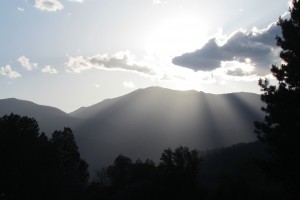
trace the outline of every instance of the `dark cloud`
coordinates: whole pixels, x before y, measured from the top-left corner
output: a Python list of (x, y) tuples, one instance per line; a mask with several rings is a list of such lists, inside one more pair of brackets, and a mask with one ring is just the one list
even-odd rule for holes
[(195, 71), (199, 70), (204, 71), (210, 71), (219, 67), (220, 67), (221, 61), (224, 60), (228, 60), (232, 59), (231, 55), (227, 52), (222, 50), (222, 47), (218, 46), (214, 39), (211, 39), (204, 45), (202, 49), (197, 50), (191, 53), (186, 53), (180, 56), (176, 57), (172, 60), (173, 64), (190, 68), (195, 70)]
[(186, 53), (180, 56), (176, 57), (172, 60), (173, 64), (185, 67), (192, 69), (196, 71), (200, 70), (203, 71), (211, 71), (221, 66), (221, 61), (234, 61), (245, 62), (245, 59), (250, 59), (252, 64), (256, 65), (256, 74), (265, 74), (267, 70), (269, 70), (271, 64), (276, 62), (278, 56), (273, 49), (279, 48), (276, 45), (276, 36), (281, 34), (280, 28), (274, 23), (270, 25), (267, 29), (259, 30), (254, 29), (247, 33), (241, 31), (237, 32), (230, 37), (224, 45), (219, 46), (216, 41), (216, 37), (210, 40), (200, 49), (190, 53)]

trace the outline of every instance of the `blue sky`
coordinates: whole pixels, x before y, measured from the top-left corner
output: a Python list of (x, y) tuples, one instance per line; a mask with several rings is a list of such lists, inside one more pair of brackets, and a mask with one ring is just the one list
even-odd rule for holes
[(42, 0), (15, 0), (9, 1), (1, 0), (0, 5), (0, 99), (13, 97), (33, 101), (40, 104), (55, 106), (65, 111), (70, 112), (82, 106), (88, 106), (107, 98), (111, 98), (125, 94), (139, 88), (158, 86), (181, 90), (188, 90), (192, 89), (212, 93), (223, 93), (243, 91), (248, 92), (260, 92), (256, 81), (261, 77), (272, 78), (268, 72), (272, 63), (280, 63), (278, 56), (279, 50), (276, 45), (275, 36), (280, 34), (280, 30), (276, 25), (277, 19), (288, 11), (288, 0), (229, 0), (225, 1), (215, 0), (208, 1), (200, 0)]

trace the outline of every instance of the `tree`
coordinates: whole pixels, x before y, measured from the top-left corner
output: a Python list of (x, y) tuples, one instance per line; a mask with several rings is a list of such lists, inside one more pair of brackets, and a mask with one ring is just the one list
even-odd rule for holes
[(107, 171), (108, 175), (111, 179), (112, 185), (117, 188), (122, 188), (127, 185), (131, 176), (132, 170), (132, 160), (128, 157), (121, 155), (119, 155), (116, 159), (115, 158), (114, 165), (108, 167)]
[(0, 199), (55, 199), (59, 196), (59, 192), (57, 189), (57, 185), (59, 184), (57, 155), (52, 145), (44, 133), (40, 133), (38, 124), (36, 120), (32, 118), (18, 116), (20, 115), (11, 114), (0, 117), (0, 157), (1, 161), (0, 168)]
[(169, 149), (165, 149), (161, 156), (159, 165), (158, 166), (159, 172), (162, 178), (161, 182), (163, 187), (162, 195), (166, 195), (165, 198), (176, 199), (184, 199), (188, 196), (188, 199), (193, 199), (198, 195), (199, 187), (198, 183), (197, 183), (200, 164), (202, 159), (199, 156), (199, 152), (196, 150), (189, 150), (189, 148), (180, 146), (174, 150)]
[(25, 116), (23, 117), (13, 114), (0, 117), (0, 157), (1, 161), (0, 168), (0, 199), (50, 199), (75, 199), (79, 197), (88, 181), (87, 163), (81, 159), (71, 128), (65, 128), (64, 131), (54, 131), (51, 141), (44, 133), (40, 133), (38, 124), (36, 120)]
[(64, 131), (55, 131), (52, 135), (51, 141), (54, 146), (58, 152), (59, 158), (58, 157), (59, 162), (60, 172), (62, 184), (62, 190), (64, 198), (73, 199), (79, 195), (85, 188), (87, 186), (89, 175), (88, 170), (87, 172), (88, 164), (84, 160), (80, 158), (80, 154), (77, 147), (74, 136), (70, 128), (64, 128)]
[(193, 174), (197, 172), (201, 160), (199, 157), (199, 152), (196, 150), (189, 150), (189, 148), (180, 146), (181, 147), (176, 148), (174, 151), (170, 149), (165, 149), (161, 156), (160, 160), (159, 167), (160, 168), (167, 171), (171, 173), (176, 173)]
[(293, 0), (290, 10), (290, 18), (286, 19), (280, 18), (278, 24), (282, 30), (282, 37), (277, 37), (277, 45), (281, 47), (280, 57), (284, 62), (279, 66), (273, 65), (271, 71), (279, 83), (276, 85), (271, 85), (267, 79), (258, 81), (262, 91), (261, 100), (267, 104), (262, 109), (266, 114), (264, 122), (255, 122), (257, 135), (258, 133), (258, 138), (267, 145), (267, 149), (272, 158), (272, 163), (269, 168), (274, 172), (272, 175), (276, 175), (293, 198), (299, 198), (299, 192), (297, 187), (295, 186), (300, 185), (300, 174), (299, 172), (300, 166), (300, 82), (300, 6), (299, 0)]
[(156, 181), (157, 174), (156, 173), (156, 168), (154, 162), (148, 159), (144, 162), (138, 159), (135, 163), (130, 158), (122, 155), (119, 155), (115, 160), (113, 165), (111, 165), (107, 168), (101, 171), (100, 178), (103, 180), (98, 180), (98, 184), (94, 183), (92, 187), (96, 188), (96, 192), (91, 188), (90, 192), (99, 199), (104, 199), (109, 196), (113, 199), (120, 199), (124, 200), (128, 199), (132, 200), (139, 199), (157, 199), (157, 193), (156, 189), (158, 184)]

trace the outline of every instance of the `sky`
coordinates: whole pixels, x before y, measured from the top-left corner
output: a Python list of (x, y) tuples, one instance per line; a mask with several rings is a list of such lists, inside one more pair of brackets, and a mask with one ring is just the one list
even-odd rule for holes
[(276, 24), (280, 16), (286, 16), (289, 4), (288, 0), (209, 0), (63, 0), (0, 0), (0, 99), (9, 98), (15, 98), (32, 101), (39, 104), (53, 106), (67, 112), (73, 111), (82, 106), (88, 106), (106, 99), (124, 95), (137, 89), (158, 86), (178, 90), (194, 90), (217, 94), (236, 92), (250, 92), (259, 93), (258, 79), (267, 77), (271, 80), (270, 68), (272, 64), (280, 64), (279, 54), (280, 50), (276, 45), (275, 37), (281, 34), (280, 28)]

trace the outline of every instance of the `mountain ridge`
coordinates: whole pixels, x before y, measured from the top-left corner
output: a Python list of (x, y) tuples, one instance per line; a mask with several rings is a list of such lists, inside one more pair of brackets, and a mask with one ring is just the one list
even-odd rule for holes
[(23, 116), (33, 117), (38, 121), (41, 131), (46, 133), (48, 136), (54, 131), (62, 128), (68, 126), (74, 126), (74, 123), (77, 123), (78, 120), (73, 117), (71, 117), (66, 113), (58, 108), (44, 105), (41, 105), (27, 100), (23, 100), (15, 98), (9, 98), (5, 99), (0, 99), (0, 116), (7, 115), (12, 113), (17, 114)]
[[(264, 105), (260, 100), (259, 95), (251, 93), (239, 93), (221, 94), (217, 95), (194, 91), (179, 91), (157, 88), (151, 88), (141, 89), (127, 95), (98, 103), (91, 106), (81, 111), (84, 115), (84, 119), (80, 125), (75, 128), (80, 146), (84, 147), (83, 154), (92, 165), (99, 169), (100, 166), (110, 164), (118, 154), (124, 154), (129, 156), (134, 159), (138, 158), (142, 159), (149, 158), (158, 159), (164, 148), (175, 148), (181, 145), (201, 149), (209, 149), (227, 146), (242, 142), (252, 142), (256, 140), (253, 123), (264, 118), (260, 108)], [(90, 153), (97, 152), (97, 155)]]
[[(112, 163), (114, 158), (120, 154), (124, 154), (134, 159), (141, 158), (139, 159), (151, 158), (156, 161), (160, 157), (160, 153), (167, 148), (175, 148), (179, 146), (186, 146), (200, 150), (218, 148), (240, 143), (254, 142), (256, 139), (253, 122), (263, 120), (262, 103), (258, 94), (244, 92), (224, 94), (209, 94), (192, 90), (188, 91), (179, 91), (156, 87), (135, 90), (126, 95), (110, 99), (107, 99), (95, 104), (87, 107), (82, 107), (69, 114), (54, 108), (35, 104), (30, 104), (10, 99), (10, 101), (22, 103), (21, 107), (10, 105), (3, 106), (3, 100), (0, 100), (0, 115), (9, 114), (9, 107), (15, 110), (18, 108), (23, 112), (14, 112), (15, 114), (26, 115), (30, 117), (35, 117), (39, 123), (42, 131), (46, 129), (49, 134), (55, 130), (68, 126), (72, 128), (82, 155), (87, 161), (91, 167), (91, 171), (95, 170)], [(50, 114), (44, 111), (51, 110)], [(27, 109), (25, 105), (31, 105)], [(6, 109), (7, 113), (3, 113)], [(39, 111), (41, 108), (43, 112)]]
[(202, 91), (192, 90), (177, 90), (166, 88), (164, 88), (156, 86), (151, 86), (153, 87), (142, 88), (135, 90), (127, 94), (120, 96), (112, 98), (108, 98), (101, 101), (97, 103), (87, 106), (83, 106), (73, 111), (68, 113), (71, 116), (75, 116), (79, 117), (80, 115), (84, 115), (85, 117), (85, 114), (81, 114), (87, 111), (85, 110), (92, 110), (99, 105), (104, 104), (105, 104), (110, 101), (116, 101), (121, 98), (128, 95), (133, 95), (133, 94), (145, 91), (154, 90), (163, 90), (169, 92), (191, 93), (200, 94), (220, 96), (224, 95), (237, 94), (246, 94), (257, 95), (259, 94), (248, 92), (235, 92), (218, 94), (206, 93)]

